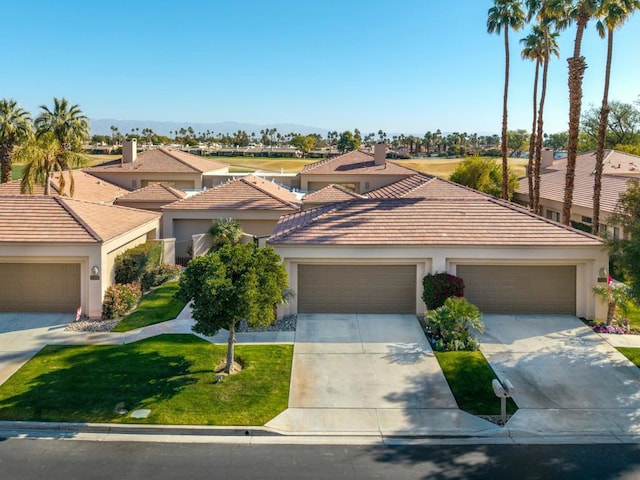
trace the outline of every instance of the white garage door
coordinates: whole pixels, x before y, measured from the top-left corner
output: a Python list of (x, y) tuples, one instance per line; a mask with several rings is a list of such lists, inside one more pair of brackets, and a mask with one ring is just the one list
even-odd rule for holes
[(73, 312), (80, 306), (81, 286), (80, 264), (40, 264), (0, 263), (0, 311), (5, 312)]
[(576, 314), (576, 266), (515, 266), (493, 265), (457, 265), (457, 275), (465, 282), (465, 297), (472, 303), (478, 306), (483, 313), (520, 313), (543, 314)]
[(298, 311), (302, 313), (416, 313), (416, 265), (298, 265)]

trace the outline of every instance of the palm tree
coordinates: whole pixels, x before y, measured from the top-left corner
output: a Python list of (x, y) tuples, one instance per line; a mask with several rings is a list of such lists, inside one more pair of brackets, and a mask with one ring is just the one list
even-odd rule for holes
[(89, 138), (89, 133), (90, 129), (88, 119), (83, 113), (78, 105), (70, 105), (67, 99), (63, 98), (59, 99), (54, 97), (54, 103), (53, 110), (44, 105), (40, 106), (42, 110), (41, 114), (35, 119), (36, 135), (39, 136), (47, 132), (52, 132), (58, 140), (61, 146), (66, 150), (79, 150), (83, 141)]
[(499, 36), (504, 29), (505, 63), (505, 76), (503, 100), (502, 139), (501, 145), (502, 155), (502, 174), (503, 178), (502, 187), (502, 198), (507, 200), (509, 196), (508, 187), (509, 177), (507, 153), (508, 149), (507, 131), (508, 103), (509, 69), (509, 44), (508, 33), (509, 29), (518, 30), (524, 25), (524, 13), (520, 1), (514, 0), (494, 0), (494, 6), (488, 10), (487, 29), (488, 33), (492, 33), (496, 32)]
[(592, 222), (592, 232), (595, 236), (599, 233), (600, 213), (600, 203), (606, 131), (608, 122), (608, 116), (610, 109), (608, 102), (608, 93), (609, 89), (614, 30), (622, 25), (634, 10), (640, 8), (640, 0), (604, 0), (598, 13), (600, 19), (597, 23), (597, 29), (601, 38), (607, 37), (607, 52), (604, 88), (599, 122), (594, 181), (593, 211)]
[(19, 107), (15, 100), (2, 99), (0, 102), (0, 183), (5, 183), (12, 180), (13, 153), (16, 146), (27, 139), (31, 131), (31, 118), (28, 112)]
[[(72, 197), (74, 193), (74, 181), (71, 168), (82, 164), (85, 160), (84, 156), (79, 153), (65, 149), (56, 136), (54, 132), (46, 132), (38, 136), (30, 136), (29, 140), (17, 148), (15, 155), (16, 159), (26, 163), (21, 182), (21, 192), (33, 194), (35, 184), (44, 186), (44, 195), (50, 195), (50, 177), (53, 172), (69, 171), (69, 192)], [(59, 189), (59, 194), (64, 194), (66, 183), (64, 176), (60, 174)]]
[(240, 225), (237, 220), (230, 218), (216, 220), (209, 229), (208, 232), (212, 238), (212, 245), (211, 250), (216, 250), (225, 245), (236, 245), (240, 243), (243, 233)]
[(573, 56), (568, 60), (569, 113), (569, 126), (566, 171), (565, 186), (562, 217), (562, 223), (570, 225), (572, 206), (579, 132), (582, 97), (582, 84), (584, 72), (586, 68), (585, 58), (581, 54), (581, 49), (583, 34), (588, 22), (597, 13), (600, 0), (550, 0), (550, 8), (558, 18), (558, 25), (562, 28), (566, 27), (575, 22), (576, 27)]

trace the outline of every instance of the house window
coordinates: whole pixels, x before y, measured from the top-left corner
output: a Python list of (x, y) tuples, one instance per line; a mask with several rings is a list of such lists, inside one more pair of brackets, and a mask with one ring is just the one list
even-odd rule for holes
[(588, 224), (592, 224), (592, 218), (587, 216), (582, 216), (582, 223)]
[(613, 239), (615, 240), (619, 240), (620, 238), (620, 228), (614, 226), (613, 229)]
[(132, 188), (135, 189), (137, 189), (137, 180), (132, 180), (131, 185), (132, 183)]
[(546, 218), (556, 222), (560, 222), (560, 213), (552, 210), (547, 210), (546, 213)]
[(370, 189), (370, 182), (365, 182), (365, 191), (369, 191)]

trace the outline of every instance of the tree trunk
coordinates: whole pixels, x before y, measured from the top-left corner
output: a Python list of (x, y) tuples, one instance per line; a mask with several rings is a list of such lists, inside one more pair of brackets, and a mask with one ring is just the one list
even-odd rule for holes
[(224, 373), (230, 374), (234, 374), (234, 356), (235, 334), (235, 330), (236, 322), (234, 321), (229, 324), (229, 331), (227, 352), (226, 359), (226, 364), (223, 370)]
[(574, 53), (573, 57), (568, 59), (568, 67), (569, 73), (568, 77), (569, 97), (569, 121), (568, 150), (565, 183), (565, 187), (562, 217), (562, 223), (570, 226), (575, 175), (581, 107), (582, 95), (582, 82), (586, 64), (585, 59), (580, 53), (582, 37), (588, 18), (578, 18), (576, 36), (574, 46)]
[(541, 164), (541, 159), (543, 143), (543, 128), (544, 124), (543, 117), (546, 96), (548, 73), (548, 69), (550, 58), (550, 52), (548, 36), (548, 27), (545, 27), (544, 33), (545, 37), (545, 58), (543, 66), (543, 70), (541, 92), (538, 113), (536, 144), (534, 164), (534, 213), (538, 214), (542, 214), (542, 207), (540, 203)]
[(594, 177), (593, 211), (592, 220), (592, 233), (597, 236), (599, 232), (600, 216), (600, 204), (604, 156), (604, 151), (609, 110), (608, 99), (613, 41), (613, 28), (608, 28), (608, 39), (604, 89), (601, 109), (600, 114), (598, 134), (598, 141), (596, 153), (596, 161)]
[(508, 200), (509, 195), (508, 190), (509, 177), (508, 172), (508, 159), (507, 155), (508, 149), (508, 136), (507, 127), (508, 105), (509, 68), (509, 52), (508, 27), (505, 26), (504, 32), (505, 50), (505, 75), (503, 99), (502, 139), (501, 152), (502, 150), (502, 198)]
[(530, 134), (529, 155), (527, 169), (527, 174), (529, 193), (529, 209), (535, 212), (534, 204), (533, 167), (535, 151), (536, 139), (537, 104), (537, 94), (539, 70), (540, 61), (536, 60), (534, 80), (533, 97), (533, 115), (531, 135)]
[(12, 180), (12, 168), (11, 149), (9, 145), (0, 145), (0, 183), (6, 183)]

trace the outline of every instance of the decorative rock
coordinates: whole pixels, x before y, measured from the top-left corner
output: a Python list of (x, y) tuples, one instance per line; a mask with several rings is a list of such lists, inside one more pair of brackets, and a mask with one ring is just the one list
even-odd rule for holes
[(140, 410), (135, 410), (131, 412), (131, 418), (143, 419), (148, 417), (150, 415), (151, 411), (150, 409), (138, 409)]

